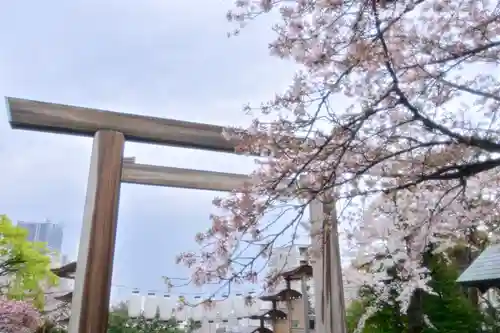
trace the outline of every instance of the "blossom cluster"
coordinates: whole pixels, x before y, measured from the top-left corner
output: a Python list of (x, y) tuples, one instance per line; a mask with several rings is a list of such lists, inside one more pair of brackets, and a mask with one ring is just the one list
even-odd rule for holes
[[(193, 279), (199, 284), (219, 282), (257, 282), (260, 271), (254, 263), (268, 259), (275, 245), (293, 243), (297, 227), (303, 222), (308, 205), (331, 198), (348, 202), (363, 201), (368, 207), (364, 210), (351, 206), (343, 219), (332, 217), (327, 211), (321, 228), (315, 228), (315, 233), (327, 233), (338, 220), (354, 226), (349, 235), (357, 256), (356, 268), (345, 273), (350, 283), (370, 285), (382, 299), (390, 286), (399, 289), (402, 311), (406, 311), (414, 290), (421, 289), (431, 292), (423, 256), (429, 250), (443, 254), (458, 244), (477, 246), (468, 236), (469, 230), (488, 229), (496, 224), (500, 160), (500, 116), (500, 80), (494, 75), (500, 62), (500, 15), (495, 1), (462, 0), (291, 0), (236, 0), (234, 9), (226, 17), (236, 23), (238, 31), (248, 23), (267, 13), (274, 13), (277, 20), (272, 27), (275, 37), (270, 46), (271, 55), (296, 62), (300, 68), (287, 89), (257, 107), (245, 106), (256, 116), (249, 127), (226, 130), (225, 137), (234, 142), (239, 152), (259, 157), (256, 168), (248, 184), (224, 198), (217, 198), (214, 203), (221, 213), (211, 216), (212, 226), (196, 235), (201, 251), (180, 254), (179, 260), (193, 269)], [(388, 283), (387, 267), (398, 267), (400, 280), (397, 285)], [(277, 210), (295, 212), (293, 217), (282, 214), (280, 222), (264, 218)]]
[(42, 323), (41, 315), (30, 303), (23, 301), (16, 300), (0, 299), (0, 332), (5, 333), (33, 333)]

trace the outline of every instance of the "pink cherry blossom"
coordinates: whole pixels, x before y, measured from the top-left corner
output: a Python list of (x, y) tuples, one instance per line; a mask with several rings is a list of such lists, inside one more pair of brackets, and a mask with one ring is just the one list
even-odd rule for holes
[[(465, 189), (457, 182), (441, 182), (431, 186), (420, 184), (410, 189), (386, 194), (377, 194), (362, 215), (357, 216), (358, 220), (349, 237), (355, 256), (352, 266), (344, 272), (345, 282), (355, 287), (370, 287), (374, 294), (383, 297), (393, 291), (398, 291), (401, 311), (406, 312), (414, 292), (417, 288), (429, 293), (434, 293), (429, 283), (430, 279), (424, 256), (429, 253), (441, 255), (449, 259), (447, 253), (458, 245), (466, 245), (473, 248), (479, 246), (469, 239), (471, 230), (481, 230), (487, 232), (495, 225), (500, 213), (498, 206), (499, 195), (495, 187), (498, 182), (498, 176), (490, 171), (468, 179), (469, 184)], [(498, 235), (490, 232), (489, 240), (496, 243)], [(391, 268), (397, 268), (397, 278), (388, 274)], [(371, 308), (367, 313), (374, 313)]]
[[(380, 282), (388, 277), (381, 268), (396, 264), (405, 281), (399, 287), (403, 312), (414, 290), (421, 289), (431, 292), (422, 256), (431, 245), (434, 252), (446, 253), (446, 249), (467, 241), (467, 230), (490, 227), (497, 215), (500, 159), (500, 83), (498, 75), (500, 56), (500, 14), (495, 1), (487, 0), (364, 0), (342, 1), (333, 0), (239, 1), (227, 17), (236, 25), (236, 34), (249, 23), (268, 13), (276, 20), (270, 29), (275, 35), (270, 44), (270, 55), (297, 63), (299, 69), (287, 90), (273, 94), (258, 106), (244, 106), (245, 112), (251, 111), (256, 116), (248, 128), (236, 128), (226, 131), (225, 137), (236, 142), (238, 152), (259, 157), (250, 183), (226, 197), (213, 201), (220, 213), (211, 216), (212, 226), (197, 236), (201, 251), (182, 255), (178, 258), (193, 269), (195, 283), (222, 283), (230, 288), (231, 284), (260, 281), (275, 246), (293, 244), (300, 233), (301, 225), (308, 222), (307, 207), (312, 200), (335, 196), (340, 205), (347, 205), (335, 220), (326, 213), (324, 225), (315, 232), (329, 233), (332, 219), (351, 226), (348, 235), (359, 266), (364, 261), (372, 263), (361, 271), (355, 267), (344, 272), (347, 283), (371, 284), (383, 298), (386, 291)], [(268, 275), (265, 287), (278, 279)]]
[(42, 324), (41, 315), (30, 303), (24, 301), (0, 299), (0, 331), (7, 333), (32, 333)]

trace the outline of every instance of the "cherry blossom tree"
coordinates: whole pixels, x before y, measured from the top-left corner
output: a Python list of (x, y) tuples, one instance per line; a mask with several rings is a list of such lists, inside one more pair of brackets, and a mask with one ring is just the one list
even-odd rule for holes
[[(212, 227), (196, 236), (202, 246), (200, 252), (182, 253), (178, 260), (193, 268), (196, 284), (224, 282), (228, 285), (244, 281), (256, 281), (260, 269), (255, 266), (269, 256), (281, 237), (293, 242), (307, 206), (314, 200), (343, 202), (350, 208), (334, 214), (342, 216), (337, 219), (327, 213), (319, 232), (324, 240), (328, 237), (332, 221), (343, 220), (353, 224), (360, 223), (360, 203), (369, 204), (374, 214), (353, 236), (361, 248), (381, 246), (385, 256), (373, 264), (383, 265), (385, 259), (403, 265), (408, 274), (402, 294), (403, 309), (407, 308), (413, 290), (426, 287), (425, 270), (421, 264), (422, 255), (431, 243), (435, 252), (459, 241), (458, 232), (474, 227), (474, 219), (488, 221), (490, 209), (496, 209), (495, 205), (475, 204), (477, 196), (495, 203), (500, 146), (499, 133), (500, 82), (494, 73), (498, 70), (500, 43), (500, 5), (497, 1), (457, 0), (238, 0), (226, 17), (236, 24), (235, 36), (266, 13), (277, 19), (271, 28), (275, 35), (269, 46), (271, 54), (284, 60), (294, 62), (300, 67), (287, 90), (256, 107), (249, 105), (244, 110), (255, 118), (249, 128), (233, 129), (226, 133), (228, 140), (237, 140), (239, 152), (261, 156), (251, 182), (226, 198), (217, 198), (214, 202), (222, 213), (212, 216)], [(262, 217), (270, 212), (294, 212), (293, 217), (270, 222)], [(365, 244), (371, 233), (388, 239), (382, 244)], [(370, 281), (379, 281), (385, 275), (368, 269)], [(478, 194), (485, 183), (492, 192)]]
[[(454, 259), (449, 256), (458, 245), (476, 250), (485, 244), (477, 241), (477, 237), (470, 237), (480, 231), (488, 235), (488, 240), (492, 242), (498, 241), (498, 230), (491, 230), (491, 226), (495, 226), (500, 217), (498, 205), (498, 191), (495, 187), (497, 182), (490, 184), (481, 180), (491, 181), (499, 177), (490, 172), (469, 178), (467, 187), (454, 187), (450, 182), (442, 182), (437, 186), (427, 186), (426, 182), (407, 190), (380, 194), (372, 201), (352, 231), (350, 240), (357, 255), (350, 269), (345, 271), (345, 281), (359, 288), (367, 289), (378, 298), (361, 318), (360, 329), (368, 318), (379, 310), (377, 305), (392, 303), (403, 313), (407, 313), (409, 308), (418, 309), (412, 313), (417, 315), (422, 293), (435, 294), (431, 282), (430, 262), (436, 258), (450, 262)], [(425, 316), (421, 316), (423, 324), (426, 320)]]
[(23, 301), (1, 299), (0, 302), (0, 331), (7, 333), (33, 333), (42, 323), (41, 315), (30, 303)]

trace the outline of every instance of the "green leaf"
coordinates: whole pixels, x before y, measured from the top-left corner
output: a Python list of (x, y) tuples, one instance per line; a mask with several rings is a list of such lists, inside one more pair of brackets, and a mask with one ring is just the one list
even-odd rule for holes
[(0, 275), (5, 276), (11, 276), (8, 285), (1, 290), (3, 294), (12, 299), (25, 300), (31, 301), (38, 309), (43, 309), (44, 305), (44, 291), (48, 287), (56, 285), (59, 281), (57, 276), (52, 273), (50, 265), (51, 261), (50, 256), (50, 252), (47, 248), (45, 243), (35, 242), (30, 242), (27, 238), (29, 233), (24, 228), (13, 225), (6, 215), (0, 215), (0, 259)]

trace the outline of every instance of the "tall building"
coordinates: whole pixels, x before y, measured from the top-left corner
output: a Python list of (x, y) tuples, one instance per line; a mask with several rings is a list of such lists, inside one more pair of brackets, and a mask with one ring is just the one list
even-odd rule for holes
[(44, 242), (51, 251), (55, 251), (61, 253), (62, 248), (63, 234), (63, 227), (57, 224), (49, 222), (30, 222), (18, 221), (18, 226), (22, 227), (28, 230), (28, 240), (31, 241)]

